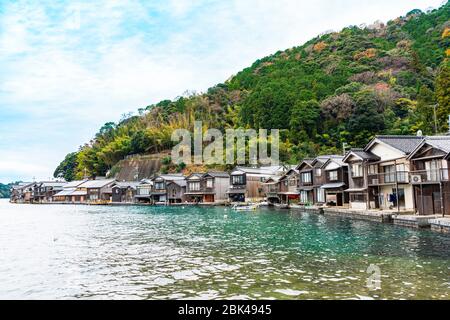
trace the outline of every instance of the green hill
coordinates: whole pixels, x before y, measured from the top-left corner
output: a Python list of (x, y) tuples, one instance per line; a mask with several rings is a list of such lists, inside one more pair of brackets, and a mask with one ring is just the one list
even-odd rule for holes
[(305, 157), (325, 153), (341, 152), (343, 142), (354, 147), (364, 146), (375, 134), (414, 134), (420, 129), (426, 134), (434, 134), (434, 113), (433, 106), (437, 104), (438, 132), (448, 131), (447, 117), (450, 112), (450, 65), (450, 2), (439, 9), (425, 13), (415, 10), (386, 24), (378, 23), (365, 27), (350, 26), (339, 32), (324, 34), (300, 46), (279, 52), (259, 60), (224, 83), (216, 85), (203, 94), (179, 98), (174, 101), (166, 100), (139, 110), (139, 115), (127, 117), (118, 123), (108, 123), (103, 126), (93, 141), (68, 156), (55, 172), (55, 176), (62, 175), (69, 180), (84, 174), (103, 175), (127, 155), (157, 153), (171, 148), (170, 135), (175, 128), (192, 128), (194, 119), (203, 121), (206, 126), (221, 129), (242, 127), (282, 129), (281, 157), (284, 162), (295, 163)]

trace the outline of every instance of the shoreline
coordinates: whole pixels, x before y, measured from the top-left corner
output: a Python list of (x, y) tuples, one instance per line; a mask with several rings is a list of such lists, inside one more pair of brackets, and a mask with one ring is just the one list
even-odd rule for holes
[[(294, 205), (288, 207), (268, 206), (264, 206), (280, 211), (290, 210), (328, 216), (343, 217), (356, 220), (368, 221), (378, 223), (391, 224), (407, 228), (420, 229), (426, 229), (443, 234), (450, 235), (450, 217), (435, 216), (424, 216), (414, 215), (410, 212), (403, 212), (399, 214), (395, 211), (371, 211), (355, 210), (344, 208), (314, 207), (303, 207)], [(83, 203), (61, 202), (31, 203), (16, 203), (7, 201), (14, 205), (61, 205), (100, 206), (123, 207), (183, 207), (187, 206), (194, 207), (230, 207), (232, 204), (216, 203), (205, 203), (201, 204), (185, 203), (167, 205), (157, 204), (135, 203)]]

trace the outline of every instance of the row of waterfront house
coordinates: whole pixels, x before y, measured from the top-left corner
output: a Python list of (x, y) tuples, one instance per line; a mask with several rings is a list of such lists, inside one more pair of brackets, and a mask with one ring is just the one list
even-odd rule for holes
[(449, 173), (450, 151), (450, 136), (377, 136), (363, 149), (352, 149), (344, 155), (325, 155), (310, 159), (306, 159), (296, 166), (277, 166), (253, 168), (247, 167), (237, 167), (231, 172), (216, 172), (196, 173), (186, 176), (179, 174), (163, 174), (137, 182), (128, 182), (104, 179), (75, 181), (67, 183), (63, 182), (43, 182), (23, 183), (12, 188), (11, 202), (39, 203), (48, 202), (73, 203), (139, 203), (162, 204), (223, 204), (237, 202), (257, 202), (266, 201), (272, 204), (308, 206), (331, 206), (347, 208), (354, 210), (391, 210), (417, 213), (421, 215), (450, 214), (450, 186)]

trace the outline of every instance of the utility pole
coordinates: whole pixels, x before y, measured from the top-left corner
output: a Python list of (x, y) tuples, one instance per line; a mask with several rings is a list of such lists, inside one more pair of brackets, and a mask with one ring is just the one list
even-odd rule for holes
[(346, 149), (350, 146), (348, 144), (344, 142), (342, 145), (343, 147), (343, 156), (347, 155), (346, 154)]
[(449, 130), (448, 128), (448, 133), (450, 136), (450, 114), (448, 117), (448, 124)]
[(437, 114), (437, 110), (438, 104), (434, 104), (436, 105), (433, 105), (434, 114), (435, 130), (435, 135), (439, 134), (438, 133), (438, 129)]

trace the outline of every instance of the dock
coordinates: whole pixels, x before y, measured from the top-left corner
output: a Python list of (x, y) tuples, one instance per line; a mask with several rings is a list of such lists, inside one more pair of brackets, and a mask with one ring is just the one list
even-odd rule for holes
[(378, 210), (357, 210), (346, 208), (313, 207), (290, 206), (290, 209), (299, 210), (312, 213), (336, 216), (346, 217), (354, 219), (362, 220), (371, 221), (382, 223), (393, 223), (393, 218), (397, 213), (396, 211)]
[(394, 218), (394, 224), (396, 225), (413, 228), (419, 229), (430, 228), (431, 226), (431, 221), (439, 217), (436, 215), (427, 216), (411, 215), (400, 215), (395, 217)]
[(434, 231), (443, 233), (450, 234), (450, 218), (440, 218), (436, 219), (432, 219), (430, 220), (431, 228)]

